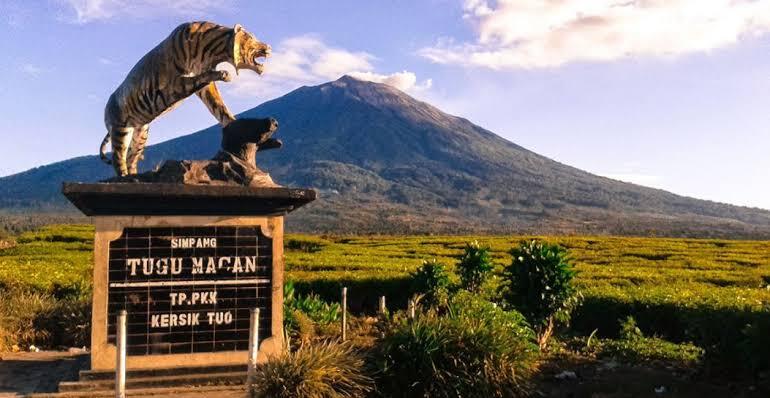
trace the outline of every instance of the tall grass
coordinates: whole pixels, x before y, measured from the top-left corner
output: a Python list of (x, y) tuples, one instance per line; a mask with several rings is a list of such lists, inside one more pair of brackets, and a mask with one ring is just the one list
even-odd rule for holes
[(384, 329), (385, 335), (380, 348), (378, 385), (385, 397), (513, 397), (526, 396), (529, 392), (528, 379), (536, 367), (537, 347), (534, 343), (534, 334), (519, 313), (507, 312), (467, 292), (462, 292), (452, 298), (446, 313), (442, 314), (432, 310), (422, 313), (413, 321), (397, 315)]
[(364, 359), (351, 344), (325, 343), (305, 345), (295, 351), (271, 358), (264, 364), (257, 368), (256, 383), (253, 387), (253, 396), (260, 398), (338, 398), (361, 397), (374, 390), (373, 380), (364, 373)]
[(0, 350), (26, 349), (32, 345), (45, 348), (53, 349), (61, 347), (82, 346), (87, 345), (90, 334), (90, 301), (80, 298), (72, 297), (61, 299), (49, 294), (20, 289), (2, 290), (2, 299), (0, 299)]

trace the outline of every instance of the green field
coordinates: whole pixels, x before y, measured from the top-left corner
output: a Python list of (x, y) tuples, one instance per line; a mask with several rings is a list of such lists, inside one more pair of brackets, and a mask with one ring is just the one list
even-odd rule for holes
[[(577, 281), (584, 297), (583, 304), (574, 316), (572, 326), (566, 333), (584, 337), (596, 329), (599, 336), (614, 337), (618, 334), (618, 320), (633, 314), (645, 335), (659, 337), (674, 342), (692, 342), (701, 347), (724, 368), (767, 368), (770, 355), (770, 241), (750, 241), (607, 237), (537, 237), (568, 248), (579, 273)], [(390, 307), (402, 307), (410, 294), (409, 273), (426, 260), (434, 258), (452, 268), (465, 243), (475, 239), (491, 248), (494, 260), (499, 267), (510, 262), (509, 249), (530, 236), (464, 236), (354, 237), (318, 236), (289, 234), (286, 238), (286, 264), (289, 276), (299, 291), (315, 291), (328, 300), (336, 300), (340, 286), (349, 286), (352, 311), (371, 312), (379, 295), (387, 295)], [(47, 227), (17, 236), (17, 246), (0, 250), (0, 285), (8, 289), (16, 287), (51, 293), (59, 297), (78, 293), (89, 286), (93, 229), (89, 226), (68, 225)]]

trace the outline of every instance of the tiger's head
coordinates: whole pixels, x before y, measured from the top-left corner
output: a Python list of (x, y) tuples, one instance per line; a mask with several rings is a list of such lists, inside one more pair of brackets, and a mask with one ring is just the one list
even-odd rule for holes
[(263, 73), (264, 67), (262, 63), (257, 61), (261, 58), (266, 58), (271, 56), (271, 48), (269, 45), (257, 40), (255, 36), (244, 29), (240, 24), (236, 24), (234, 28), (233, 62), (237, 75), (239, 69), (247, 69), (252, 70), (261, 75)]

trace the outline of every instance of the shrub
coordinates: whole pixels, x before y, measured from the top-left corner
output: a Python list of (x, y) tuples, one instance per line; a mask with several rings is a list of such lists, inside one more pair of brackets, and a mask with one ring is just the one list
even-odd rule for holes
[(477, 240), (467, 244), (456, 268), (459, 274), (462, 288), (472, 292), (478, 292), (493, 270), (494, 266), (491, 261), (488, 247), (481, 247)]
[(410, 321), (397, 315), (385, 329), (385, 336), (380, 348), (379, 359), (380, 370), (378, 384), (383, 395), (397, 397), (512, 397), (525, 396), (529, 391), (527, 381), (535, 366), (537, 348), (534, 344), (534, 335), (521, 314), (514, 312), (507, 312), (467, 292), (462, 292), (451, 299), (447, 313), (443, 315), (431, 310)]
[(315, 253), (321, 251), (328, 242), (320, 238), (309, 236), (303, 236), (301, 237), (291, 238), (287, 240), (286, 245), (287, 249), (299, 251), (309, 253)]
[(363, 372), (364, 361), (361, 355), (349, 344), (325, 343), (305, 345), (294, 352), (290, 352), (283, 355), (269, 358), (267, 362), (257, 368), (256, 375), (257, 384), (253, 385), (253, 396), (261, 398), (322, 398), (353, 397), (363, 396), (373, 390), (373, 380)]
[(444, 266), (434, 259), (429, 261), (424, 261), (421, 267), (411, 274), (412, 282), (412, 288), (413, 292), (423, 294), (423, 300), (428, 305), (434, 305), (446, 302), (448, 297), (449, 279), (449, 275)]
[(626, 340), (637, 340), (644, 337), (641, 331), (638, 327), (636, 321), (633, 316), (629, 316), (624, 320), (620, 320), (620, 335), (621, 339)]
[(556, 322), (568, 323), (571, 312), (578, 303), (578, 294), (572, 283), (575, 273), (569, 261), (566, 250), (557, 245), (552, 245), (534, 240), (528, 242), (524, 242), (510, 252), (513, 257), (511, 264), (504, 268), (500, 288), (501, 298), (507, 305), (520, 311), (533, 324), (538, 335), (538, 342), (541, 348), (544, 348), (553, 331)]
[(588, 333), (598, 328), (600, 335), (606, 337), (621, 337), (622, 333), (617, 320), (632, 315), (641, 328), (648, 330), (663, 339), (677, 343), (690, 342), (706, 350), (702, 362), (708, 374), (747, 377), (755, 375), (770, 368), (770, 308), (733, 304), (730, 300), (738, 302), (749, 293), (749, 289), (736, 289), (720, 288), (725, 294), (717, 296), (685, 290), (677, 292), (662, 288), (637, 288), (632, 290), (604, 289), (599, 293), (589, 291), (585, 301), (574, 315), (572, 329), (579, 333)]
[(375, 273), (335, 273), (321, 272), (293, 274), (300, 277), (294, 279), (294, 287), (297, 293), (308, 294), (318, 294), (321, 299), (330, 302), (340, 299), (341, 289), (344, 286), (348, 287), (348, 309), (352, 312), (359, 312), (366, 311), (375, 312), (378, 307), (379, 297), (383, 295), (387, 297), (388, 308), (405, 308), (410, 295), (403, 293), (410, 291), (412, 280), (408, 274), (396, 274), (389, 272), (379, 271)]
[(87, 345), (90, 337), (90, 304), (88, 300), (71, 298), (60, 300), (51, 295), (19, 289), (8, 289), (0, 291), (2, 298), (0, 302), (0, 350), (6, 350), (16, 346), (24, 348), (34, 345), (41, 347), (52, 348)]
[(302, 333), (309, 332), (306, 319), (299, 319), (296, 315), (298, 312), (303, 314), (313, 322), (322, 325), (326, 325), (336, 321), (339, 319), (341, 309), (339, 303), (329, 303), (321, 299), (318, 295), (311, 293), (307, 295), (295, 295), (294, 285), (290, 280), (284, 284), (284, 326), (291, 331), (300, 331), (300, 326), (302, 326)]
[(674, 343), (659, 338), (651, 337), (637, 336), (631, 339), (609, 340), (600, 340), (599, 357), (613, 358), (622, 361), (635, 364), (648, 363), (660, 363), (684, 369), (695, 369), (700, 363), (704, 354), (704, 350), (690, 343)]

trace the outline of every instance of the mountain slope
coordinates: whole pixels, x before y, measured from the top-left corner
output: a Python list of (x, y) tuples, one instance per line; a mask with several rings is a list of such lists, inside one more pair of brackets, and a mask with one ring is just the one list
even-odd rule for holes
[[(284, 148), (258, 154), (258, 164), (284, 185), (317, 187), (322, 198), (290, 218), (292, 228), (302, 230), (391, 232), (412, 231), (426, 232), (511, 231), (682, 235), (703, 236), (770, 236), (770, 212), (694, 199), (596, 176), (533, 153), (465, 120), (446, 114), (387, 85), (360, 81), (346, 76), (336, 81), (312, 87), (303, 87), (239, 115), (243, 117), (275, 117), (282, 125), (276, 135), (284, 141)], [(56, 206), (64, 201), (58, 193), (61, 181), (92, 181), (108, 177), (112, 171), (93, 155), (52, 164), (0, 179), (0, 207)], [(219, 128), (215, 127), (149, 147), (142, 167), (151, 169), (165, 159), (191, 159), (211, 157), (219, 146)]]

